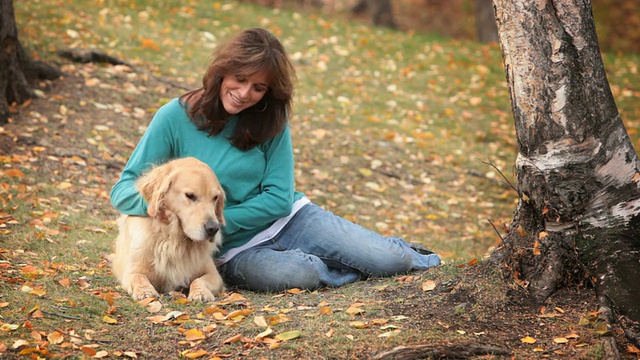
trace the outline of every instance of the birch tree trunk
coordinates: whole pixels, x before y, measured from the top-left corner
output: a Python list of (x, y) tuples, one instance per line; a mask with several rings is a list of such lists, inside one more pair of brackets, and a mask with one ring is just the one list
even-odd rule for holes
[(503, 245), (492, 255), (492, 261), (507, 267), (518, 282), (540, 300), (544, 300), (558, 288), (574, 281), (594, 283), (601, 304), (640, 321), (640, 162), (624, 127), (608, 83), (598, 44), (590, 2), (586, 0), (493, 0), (514, 117), (519, 152), (515, 167), (518, 191), (520, 199)]

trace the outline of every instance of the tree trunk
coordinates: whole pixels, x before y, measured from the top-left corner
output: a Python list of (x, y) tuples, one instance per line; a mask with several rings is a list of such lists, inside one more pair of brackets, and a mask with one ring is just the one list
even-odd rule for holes
[(640, 320), (640, 193), (640, 163), (622, 122), (607, 80), (598, 44), (590, 2), (581, 0), (493, 0), (514, 117), (519, 152), (515, 168), (520, 199), (503, 245), (492, 255), (492, 261), (499, 261), (510, 269), (516, 280), (540, 300), (546, 299), (553, 291), (571, 281), (594, 283), (599, 298), (605, 306), (616, 310), (634, 320)]
[(478, 41), (483, 43), (498, 42), (498, 34), (492, 0), (474, 0), (474, 8), (476, 27), (476, 36)]
[(374, 25), (379, 26), (385, 26), (394, 29), (398, 28), (394, 19), (392, 5), (390, 0), (359, 0), (351, 9), (352, 13), (359, 14), (366, 12), (371, 16)]
[(19, 42), (12, 0), (0, 0), (0, 124), (5, 124), (8, 120), (10, 116), (9, 105), (15, 103), (19, 105), (35, 95), (29, 85), (30, 82), (39, 79), (46, 79), (51, 80), (59, 78), (62, 74), (60, 71), (40, 61), (35, 60), (28, 56)]

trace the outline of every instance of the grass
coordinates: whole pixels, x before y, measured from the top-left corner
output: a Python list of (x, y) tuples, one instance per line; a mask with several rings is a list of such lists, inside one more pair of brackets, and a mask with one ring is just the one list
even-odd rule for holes
[[(34, 0), (14, 3), (22, 41), (39, 57), (61, 65), (70, 76), (60, 82), (44, 85), (47, 96), (23, 108), (16, 121), (0, 131), (0, 139), (9, 139), (14, 145), (9, 154), (0, 154), (0, 267), (2, 271), (0, 286), (0, 354), (17, 357), (21, 350), (46, 357), (54, 354), (80, 358), (102, 351), (112, 357), (170, 358), (195, 356), (199, 349), (212, 356), (283, 358), (367, 358), (379, 351), (406, 344), (431, 343), (503, 343), (521, 358), (531, 358), (533, 347), (523, 347), (519, 340), (528, 334), (538, 337), (541, 348), (554, 349), (553, 337), (577, 328), (587, 346), (562, 348), (578, 357), (600, 351), (591, 331), (578, 325), (579, 317), (594, 309), (590, 293), (550, 300), (546, 308), (561, 307), (566, 313), (562, 317), (538, 319), (539, 307), (525, 314), (526, 301), (507, 295), (501, 283), (457, 282), (469, 272), (474, 258), (481, 258), (500, 240), (488, 219), (502, 232), (515, 206), (516, 193), (500, 183), (500, 174), (483, 162), (489, 161), (513, 183), (511, 169), (517, 150), (499, 47), (444, 39), (420, 33), (405, 33), (369, 27), (339, 17), (272, 9), (236, 2)], [(337, 289), (261, 294), (246, 292), (230, 293), (211, 304), (187, 304), (179, 294), (163, 295), (160, 311), (131, 301), (110, 276), (108, 258), (117, 229), (107, 195), (129, 154), (157, 107), (183, 92), (142, 72), (129, 72), (108, 66), (67, 64), (54, 51), (69, 47), (93, 48), (124, 59), (155, 74), (189, 86), (197, 86), (213, 46), (240, 29), (252, 26), (264, 26), (282, 39), (296, 65), (298, 78), (295, 107), (291, 120), (296, 159), (297, 187), (315, 202), (364, 226), (426, 244), (444, 257), (447, 265), (427, 272), (360, 282)], [(638, 144), (637, 128), (640, 117), (637, 57), (605, 55), (612, 88), (634, 143)], [(301, 338), (287, 341), (269, 340), (288, 331), (301, 331)], [(260, 340), (255, 337), (266, 329), (260, 319), (272, 323), (273, 334)], [(155, 323), (153, 316), (164, 316), (172, 310), (183, 315)], [(205, 340), (188, 340), (187, 330), (202, 331)], [(422, 284), (430, 280), (438, 283), (435, 291), (423, 291)], [(238, 310), (249, 310), (251, 314), (224, 318)], [(63, 333), (63, 341), (57, 344), (54, 332)], [(21, 339), (29, 344), (11, 349)]]

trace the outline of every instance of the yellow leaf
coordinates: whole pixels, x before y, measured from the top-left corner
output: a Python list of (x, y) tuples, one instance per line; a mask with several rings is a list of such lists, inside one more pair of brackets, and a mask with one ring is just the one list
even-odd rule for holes
[(73, 185), (71, 183), (67, 182), (60, 182), (57, 187), (61, 190), (63, 190), (71, 188)]
[(189, 341), (195, 341), (202, 340), (206, 339), (206, 336), (201, 330), (194, 328), (185, 332), (186, 339)]
[(529, 336), (525, 336), (527, 337), (521, 338), (521, 341), (524, 343), (533, 344), (537, 342), (537, 340)]
[(273, 331), (269, 326), (267, 329), (256, 336), (256, 339), (261, 339), (266, 337), (270, 335)]
[(17, 349), (21, 347), (29, 345), (29, 344), (30, 343), (25, 340), (19, 339), (14, 342), (12, 346), (12, 349)]
[(44, 296), (46, 294), (46, 290), (42, 289), (33, 289), (33, 290), (29, 292), (29, 294), (34, 295), (40, 297)]
[(357, 307), (349, 307), (346, 311), (346, 313), (352, 316), (354, 316), (362, 314), (366, 311)]
[(294, 331), (290, 331), (282, 333), (276, 336), (275, 339), (283, 341), (290, 340), (297, 338), (301, 336), (301, 332), (296, 330), (292, 330)]
[(427, 280), (422, 283), (422, 290), (425, 292), (434, 290), (436, 287), (436, 282), (432, 280)]
[(348, 323), (350, 326), (359, 329), (365, 328), (368, 326), (366, 322), (360, 321), (352, 321)]
[(148, 304), (144, 307), (151, 313), (155, 313), (161, 310), (162, 308), (162, 304), (158, 301), (153, 301)]
[(446, 108), (444, 111), (445, 115), (448, 117), (453, 117), (454, 114), (455, 116), (455, 112), (454, 110), (450, 108)]
[(107, 351), (101, 350), (102, 351), (97, 351), (95, 355), (92, 357), (97, 358), (105, 358), (109, 356), (109, 353)]
[(255, 317), (254, 318), (254, 323), (259, 326), (264, 327), (268, 327), (268, 325), (264, 317), (265, 316), (257, 316)]
[(385, 337), (391, 337), (396, 335), (400, 333), (402, 331), (398, 329), (390, 331), (381, 334), (377, 336), (382, 338)]
[(320, 314), (327, 315), (332, 314), (332, 309), (328, 307), (321, 307), (319, 310)]
[(240, 309), (242, 310), (237, 310), (230, 313), (226, 316), (226, 319), (232, 319), (240, 317), (245, 317), (251, 314), (254, 310), (252, 309)]
[(0, 331), (8, 332), (17, 330), (19, 327), (19, 325), (15, 324), (3, 323), (0, 327)]
[(557, 337), (559, 338), (554, 338), (554, 342), (560, 344), (564, 344), (569, 342), (570, 341), (566, 338), (562, 337)]
[(107, 315), (105, 315), (104, 317), (103, 315), (102, 321), (109, 324), (117, 324), (118, 322), (117, 320)]

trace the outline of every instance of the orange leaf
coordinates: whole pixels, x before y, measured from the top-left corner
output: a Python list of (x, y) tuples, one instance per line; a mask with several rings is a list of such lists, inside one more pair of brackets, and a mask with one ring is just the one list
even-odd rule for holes
[(627, 345), (627, 350), (629, 353), (633, 353), (638, 354), (640, 355), (640, 349), (639, 349), (636, 347), (631, 345)]
[(97, 352), (94, 348), (87, 346), (82, 346), (80, 349), (86, 354), (90, 356), (94, 356), (98, 353)]
[(147, 49), (149, 49), (153, 51), (159, 51), (160, 49), (160, 47), (154, 40), (146, 38), (147, 39), (144, 39), (141, 45), (142, 45), (142, 48)]
[(18, 169), (10, 169), (6, 171), (5, 170), (5, 175), (12, 177), (23, 178), (25, 175)]
[(63, 342), (64, 341), (64, 337), (63, 334), (58, 331), (53, 331), (47, 336), (47, 340), (52, 344), (59, 344)]
[(182, 356), (184, 356), (190, 359), (195, 359), (204, 356), (209, 355), (209, 353), (207, 351), (200, 349), (194, 352), (187, 353)]
[(206, 339), (206, 336), (201, 330), (194, 328), (185, 332), (186, 339), (189, 341), (195, 341), (202, 340)]
[(65, 279), (62, 279), (58, 281), (60, 285), (64, 286), (65, 287), (69, 287), (70, 285), (70, 280), (67, 278), (63, 278)]
[(226, 316), (226, 319), (232, 319), (240, 316), (244, 317), (249, 315), (250, 314), (255, 310), (251, 309), (243, 309), (241, 310), (233, 311)]
[(541, 244), (537, 239), (534, 244), (533, 250), (533, 254), (536, 255), (541, 255), (539, 248)]
[(427, 280), (422, 283), (422, 290), (425, 292), (434, 290), (436, 287), (436, 282), (432, 280)]
[(332, 309), (330, 307), (323, 307), (319, 309), (320, 314), (327, 315), (333, 314), (331, 313), (333, 312)]
[(242, 337), (241, 333), (227, 339), (223, 341), (223, 344), (228, 344), (238, 342)]
[(241, 295), (237, 293), (233, 293), (226, 298), (220, 301), (220, 304), (228, 304), (236, 302), (242, 302), (247, 300), (246, 298)]
[(527, 337), (521, 338), (521, 340), (523, 343), (534, 344), (537, 340), (529, 336), (525, 336)]

